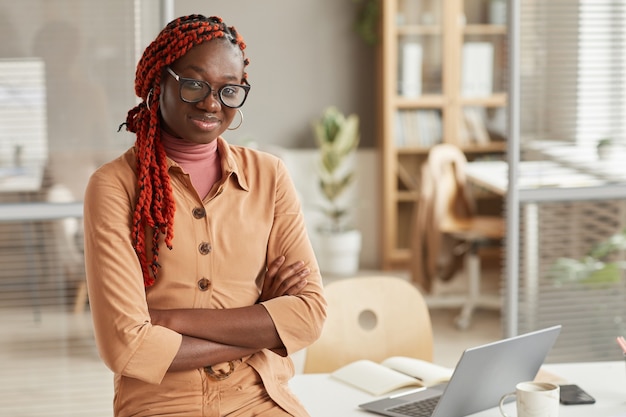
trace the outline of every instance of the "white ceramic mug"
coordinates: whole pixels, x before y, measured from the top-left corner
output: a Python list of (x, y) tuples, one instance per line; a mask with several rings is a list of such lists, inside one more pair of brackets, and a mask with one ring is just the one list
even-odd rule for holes
[(556, 384), (544, 382), (522, 382), (516, 385), (516, 391), (503, 395), (498, 406), (503, 417), (510, 417), (503, 409), (504, 402), (511, 397), (516, 397), (517, 417), (558, 417), (559, 409), (559, 403), (560, 387)]

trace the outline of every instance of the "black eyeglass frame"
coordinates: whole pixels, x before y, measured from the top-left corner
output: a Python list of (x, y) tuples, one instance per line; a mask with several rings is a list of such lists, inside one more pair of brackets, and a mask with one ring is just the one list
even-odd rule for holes
[[(213, 94), (214, 90), (212, 86), (207, 81), (190, 78), (181, 77), (172, 70), (168, 65), (166, 69), (179, 84), (179, 97), (184, 102), (193, 104), (205, 100), (209, 95)], [(234, 84), (225, 84), (217, 90), (217, 97), (221, 105), (234, 109), (242, 107), (246, 100), (251, 86), (250, 85)], [(202, 98), (195, 100), (189, 100), (184, 98), (182, 92), (183, 84), (186, 82), (190, 82), (203, 84), (208, 87), (208, 93)], [(233, 106), (226, 104), (222, 96), (222, 92), (228, 87), (235, 87), (242, 88), (245, 93), (242, 102), (237, 106)]]

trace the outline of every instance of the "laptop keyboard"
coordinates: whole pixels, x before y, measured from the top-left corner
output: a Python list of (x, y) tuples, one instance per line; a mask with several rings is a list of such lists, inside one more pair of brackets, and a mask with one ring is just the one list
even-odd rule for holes
[(428, 399), (407, 403), (387, 409), (390, 411), (400, 414), (412, 417), (430, 417), (438, 402), (441, 396), (436, 396)]

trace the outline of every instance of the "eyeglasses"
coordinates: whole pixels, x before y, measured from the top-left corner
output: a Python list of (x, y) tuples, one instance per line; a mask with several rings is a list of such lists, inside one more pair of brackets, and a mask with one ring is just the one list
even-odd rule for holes
[[(213, 89), (208, 82), (201, 80), (180, 77), (168, 66), (167, 71), (179, 82), (179, 92), (181, 100), (188, 103), (197, 103), (206, 99), (209, 95), (213, 93)], [(228, 84), (224, 84), (217, 92), (217, 97), (221, 104), (230, 108), (240, 108), (244, 103), (250, 89), (250, 85)]]

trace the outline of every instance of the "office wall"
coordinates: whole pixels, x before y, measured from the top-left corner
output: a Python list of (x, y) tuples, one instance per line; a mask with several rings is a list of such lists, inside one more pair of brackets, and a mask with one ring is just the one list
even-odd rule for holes
[(356, 14), (356, 4), (351, 0), (269, 0), (260, 2), (253, 0), (221, 1), (215, 0), (175, 0), (174, 15), (194, 13), (220, 16), (239, 30), (248, 45), (246, 51), (251, 63), (248, 70), (252, 91), (244, 109), (245, 122), (239, 130), (228, 133), (232, 140), (250, 140), (293, 148), (314, 147), (314, 140), (310, 125), (327, 105), (336, 105), (344, 112), (355, 112), (362, 117), (362, 147), (375, 147), (375, 65), (375, 48), (366, 45), (354, 32), (353, 25)]

